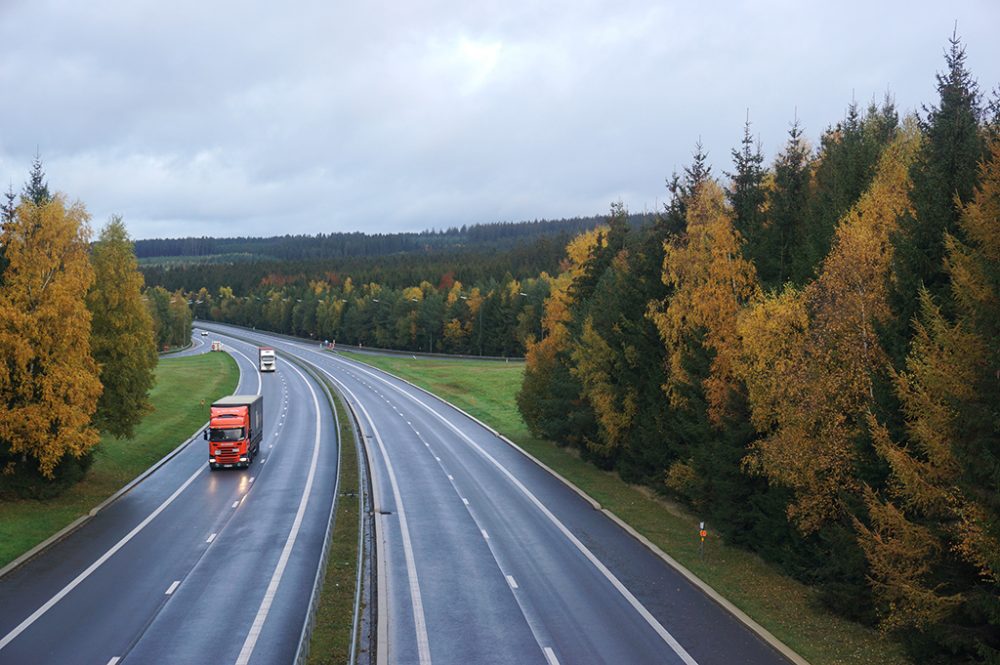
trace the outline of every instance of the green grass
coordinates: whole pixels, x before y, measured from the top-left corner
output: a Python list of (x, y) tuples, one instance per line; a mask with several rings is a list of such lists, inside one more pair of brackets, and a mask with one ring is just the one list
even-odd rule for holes
[(360, 517), (360, 500), (357, 452), (354, 445), (352, 422), (340, 399), (335, 396), (336, 409), (340, 423), (340, 466), (339, 494), (331, 545), (320, 599), (317, 610), (307, 661), (309, 665), (324, 665), (347, 662), (349, 658), (357, 571), (358, 521)]
[(440, 396), (497, 429), (609, 509), (727, 598), (813, 665), (901, 665), (907, 663), (900, 647), (873, 630), (830, 614), (817, 604), (814, 591), (779, 572), (751, 553), (728, 545), (711, 533), (706, 543), (706, 555), (703, 561), (698, 555), (697, 517), (642, 488), (625, 484), (616, 474), (605, 472), (581, 460), (573, 451), (531, 436), (517, 409), (515, 397), (521, 386), (524, 363), (402, 358), (340, 352), (345, 356), (370, 364), (404, 378)]
[(156, 371), (157, 381), (149, 396), (155, 410), (144, 418), (132, 439), (120, 440), (105, 435), (95, 450), (95, 460), (84, 479), (61, 495), (45, 501), (27, 500), (0, 502), (0, 566), (5, 565), (86, 513), (135, 478), (192, 434), (207, 421), (209, 404), (218, 397), (232, 393), (237, 384), (239, 373), (237, 364), (227, 353), (209, 353), (196, 356), (179, 358), (161, 358)]

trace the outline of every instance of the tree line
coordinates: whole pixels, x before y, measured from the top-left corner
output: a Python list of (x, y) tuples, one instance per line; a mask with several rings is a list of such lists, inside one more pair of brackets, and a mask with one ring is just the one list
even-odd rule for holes
[(246, 237), (224, 238), (198, 237), (140, 240), (135, 243), (139, 259), (158, 257), (193, 257), (213, 255), (240, 254), (285, 261), (355, 257), (379, 257), (393, 254), (461, 249), (505, 249), (528, 243), (542, 237), (574, 235), (598, 225), (602, 218), (594, 216), (552, 220), (541, 220), (471, 225), (438, 230), (392, 233), (335, 232), (312, 235), (289, 235), (270, 237)]
[(963, 45), (953, 37), (937, 86), (939, 100), (920, 115), (900, 120), (891, 100), (862, 109), (852, 102), (843, 120), (826, 130), (814, 151), (795, 122), (782, 152), (767, 166), (748, 121), (730, 173), (715, 178), (699, 146), (689, 167), (669, 180), (670, 202), (650, 227), (630, 227), (623, 204), (613, 204), (607, 225), (579, 236), (567, 247), (567, 269), (549, 282), (540, 335), (528, 343), (526, 374), (517, 404), (534, 434), (574, 447), (590, 462), (684, 502), (733, 543), (747, 547), (818, 589), (821, 602), (837, 613), (873, 625), (902, 640), (917, 663), (1000, 663), (1000, 115), (996, 97), (987, 104), (967, 69)]
[(131, 437), (135, 427), (150, 410), (148, 395), (154, 381), (157, 336), (163, 319), (142, 300), (143, 280), (122, 218), (113, 217), (91, 244), (90, 216), (81, 202), (70, 203), (64, 194), (50, 192), (38, 157), (19, 197), (10, 187), (0, 208), (0, 499), (52, 496), (82, 478), (91, 463), (102, 432), (121, 438)]

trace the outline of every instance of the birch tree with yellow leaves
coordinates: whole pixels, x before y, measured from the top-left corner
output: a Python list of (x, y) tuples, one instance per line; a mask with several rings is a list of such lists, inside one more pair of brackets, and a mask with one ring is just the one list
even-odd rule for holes
[(13, 484), (16, 477), (37, 475), (48, 480), (56, 477), (59, 466), (82, 460), (98, 442), (98, 433), (91, 423), (102, 388), (90, 346), (91, 316), (84, 301), (95, 276), (88, 259), (89, 215), (81, 203), (68, 204), (61, 194), (40, 202), (24, 197), (0, 236), (8, 263), (0, 290), (0, 475), (0, 483)]

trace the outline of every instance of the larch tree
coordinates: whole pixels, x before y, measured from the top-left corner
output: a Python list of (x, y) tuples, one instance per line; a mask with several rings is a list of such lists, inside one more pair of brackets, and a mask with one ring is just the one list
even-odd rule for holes
[(703, 182), (686, 205), (686, 232), (666, 241), (660, 275), (668, 295), (660, 302), (651, 302), (647, 314), (657, 328), (666, 359), (663, 384), (670, 407), (668, 418), (675, 452), (664, 477), (666, 486), (715, 519), (718, 527), (737, 530), (736, 523), (756, 516), (740, 518), (733, 507), (746, 498), (750, 485), (758, 482), (741, 473), (740, 461), (746, 454), (748, 428), (732, 426), (734, 421), (743, 421), (743, 386), (733, 370), (740, 347), (735, 333), (740, 310), (761, 297), (753, 264), (743, 257), (743, 239), (734, 228), (732, 211), (726, 206), (723, 191), (713, 179)]
[(751, 469), (793, 490), (795, 497), (787, 512), (803, 533), (813, 533), (827, 521), (846, 517), (848, 498), (860, 493), (857, 470), (859, 440), (867, 434), (867, 414), (874, 405), (874, 380), (887, 371), (887, 360), (879, 342), (878, 331), (891, 317), (888, 301), (892, 248), (888, 240), (900, 216), (908, 210), (909, 167), (919, 145), (919, 135), (911, 125), (885, 150), (872, 185), (838, 225), (831, 252), (823, 263), (818, 279), (803, 289), (790, 288), (743, 315), (738, 333), (743, 345), (739, 373), (746, 382), (754, 425), (766, 435), (755, 444), (747, 463)]
[(91, 336), (92, 353), (99, 366), (103, 390), (93, 422), (99, 429), (120, 438), (132, 437), (135, 427), (151, 409), (147, 395), (155, 380), (154, 370), (158, 359), (152, 319), (142, 300), (143, 278), (138, 269), (133, 245), (121, 218), (115, 215), (103, 229), (92, 250), (91, 261), (94, 271), (95, 281), (87, 296), (87, 305), (92, 315)]
[(871, 489), (865, 494), (872, 525), (857, 524), (870, 568), (883, 628), (898, 631), (929, 653), (927, 639), (935, 643), (934, 650), (974, 662), (1000, 662), (1000, 434), (997, 426), (1000, 398), (1000, 140), (991, 144), (990, 160), (981, 166), (981, 185), (964, 208), (956, 228), (965, 240), (946, 233), (944, 268), (950, 277), (951, 317), (935, 301), (928, 288), (921, 291), (921, 311), (904, 370), (893, 375), (905, 420), (903, 442), (894, 441), (887, 428), (871, 417), (877, 450), (891, 469), (888, 488), (881, 493)]
[(585, 447), (584, 435), (593, 429), (593, 412), (581, 397), (581, 385), (569, 370), (574, 321), (574, 308), (578, 305), (576, 298), (580, 290), (573, 287), (586, 278), (589, 263), (601, 253), (607, 241), (607, 227), (600, 227), (579, 235), (567, 245), (565, 270), (551, 283), (549, 296), (546, 300), (542, 322), (543, 336), (527, 348), (524, 382), (517, 396), (518, 407), (530, 430), (536, 435), (561, 443)]
[(685, 235), (668, 240), (665, 246), (662, 280), (673, 291), (663, 309), (652, 307), (650, 313), (668, 350), (670, 377), (670, 394), (677, 405), (682, 403), (676, 385), (690, 382), (684, 361), (694, 344), (702, 346), (713, 354), (709, 375), (703, 381), (712, 421), (719, 423), (727, 412), (736, 381), (734, 374), (735, 358), (739, 348), (736, 337), (737, 315), (742, 308), (759, 297), (760, 292), (753, 265), (742, 257), (742, 239), (733, 227), (731, 211), (727, 208), (721, 188), (713, 180), (703, 182), (687, 207), (687, 230)]
[(0, 454), (3, 460), (1, 472), (7, 476), (37, 471), (42, 478), (54, 479), (58, 465), (83, 458), (100, 440), (91, 422), (101, 391), (97, 366), (91, 354), (90, 341), (91, 316), (84, 301), (94, 278), (88, 256), (89, 216), (81, 203), (67, 206), (61, 194), (37, 204), (31, 196), (24, 198), (0, 236), (8, 263), (0, 293), (0, 363)]

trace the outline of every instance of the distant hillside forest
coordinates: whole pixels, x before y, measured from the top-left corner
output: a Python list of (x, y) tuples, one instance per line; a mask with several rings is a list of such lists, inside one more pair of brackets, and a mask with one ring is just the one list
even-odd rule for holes
[(136, 255), (140, 260), (158, 257), (200, 257), (217, 255), (242, 254), (261, 258), (292, 261), (354, 257), (378, 257), (401, 253), (426, 252), (461, 249), (507, 249), (539, 238), (557, 236), (568, 237), (593, 228), (602, 222), (602, 218), (596, 216), (551, 220), (482, 224), (410, 233), (384, 233), (340, 232), (312, 235), (289, 235), (269, 237), (151, 239), (135, 241)]
[[(551, 237), (511, 250), (444, 251), (338, 262), (257, 267), (198, 266), (187, 273), (146, 271), (151, 284), (184, 273), (196, 316), (317, 338), (403, 349), (528, 356), (519, 408), (534, 434), (577, 449), (583, 458), (685, 503), (731, 542), (749, 548), (815, 588), (818, 603), (903, 641), (917, 663), (1000, 663), (1000, 97), (984, 95), (967, 69), (964, 47), (954, 38), (937, 81), (938, 99), (917, 114), (901, 118), (891, 100), (848, 108), (811, 146), (798, 122), (792, 124), (782, 151), (767, 165), (748, 121), (727, 173), (714, 174), (699, 145), (689, 166), (668, 180), (669, 202), (651, 222), (634, 223), (622, 202), (613, 204), (605, 224), (577, 235), (562, 250)], [(211, 251), (243, 251), (246, 247), (226, 246)]]

